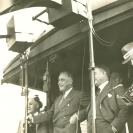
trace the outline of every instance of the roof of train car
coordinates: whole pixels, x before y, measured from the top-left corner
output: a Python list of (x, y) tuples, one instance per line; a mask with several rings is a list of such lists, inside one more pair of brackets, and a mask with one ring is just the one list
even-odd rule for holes
[[(41, 38), (32, 45), (28, 63), (29, 67), (29, 71), (33, 72), (33, 71), (37, 72), (33, 74), (36, 74), (35, 78), (31, 78), (34, 76), (31, 74), (29, 79), (31, 80), (30, 87), (38, 89), (40, 89), (41, 85), (37, 85), (31, 84), (36, 81), (36, 84), (41, 84), (43, 73), (45, 70), (44, 65), (45, 67), (47, 57), (54, 58), (55, 58), (57, 52), (61, 50), (65, 50), (67, 47), (72, 46), (76, 46), (76, 44), (82, 40), (87, 39), (87, 34), (88, 30), (89, 30), (87, 21), (82, 22), (84, 23), (77, 22), (79, 23), (74, 24), (63, 29), (53, 28), (51, 31), (44, 35), (40, 37)], [(119, 58), (119, 62), (121, 61), (121, 57), (120, 53), (117, 49), (121, 47), (126, 43), (130, 41), (133, 41), (131, 35), (132, 32), (133, 34), (132, 22), (133, 24), (133, 5), (133, 1), (128, 1), (123, 3), (123, 2), (116, 5), (106, 6), (95, 11), (94, 12), (94, 20), (93, 22), (95, 30), (101, 35), (104, 36), (105, 40), (107, 39), (111, 40), (112, 38), (116, 40), (117, 44), (112, 48), (111, 48), (107, 50), (111, 52), (110, 56), (118, 56)], [(5, 69), (4, 71), (3, 82), (9, 82), (15, 84), (20, 84), (19, 77), (20, 79), (20, 55), (19, 55), (13, 59)], [(96, 50), (96, 53), (99, 49), (99, 53), (102, 54), (104, 49), (98, 47), (98, 50)], [(114, 35), (112, 34), (115, 33)]]

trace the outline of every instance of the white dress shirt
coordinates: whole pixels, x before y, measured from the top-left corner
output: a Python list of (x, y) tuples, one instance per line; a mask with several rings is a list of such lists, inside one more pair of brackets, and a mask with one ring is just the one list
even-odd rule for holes
[(67, 92), (66, 90), (63, 96), (65, 98), (66, 98), (72, 89), (71, 87), (69, 90), (68, 88)]
[(100, 94), (104, 88), (109, 82), (110, 81), (105, 81), (105, 82), (98, 86), (100, 90)]

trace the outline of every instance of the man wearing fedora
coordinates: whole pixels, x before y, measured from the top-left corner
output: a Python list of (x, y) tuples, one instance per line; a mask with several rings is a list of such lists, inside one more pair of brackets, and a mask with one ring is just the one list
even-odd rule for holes
[(121, 50), (123, 55), (124, 61), (123, 60), (122, 64), (130, 63), (133, 67), (133, 42), (131, 42), (123, 46)]
[[(122, 64), (127, 64), (133, 66), (133, 42), (131, 42), (127, 44), (122, 47), (121, 52), (122, 52), (124, 61), (123, 60)], [(128, 89), (125, 94), (124, 94), (122, 98), (124, 103), (129, 106), (132, 105), (133, 105), (133, 83)]]
[[(132, 124), (133, 120), (133, 82), (122, 97), (122, 101), (128, 106), (130, 106), (130, 110), (129, 114), (130, 116), (128, 120), (128, 128), (130, 133), (131, 133), (133, 132), (133, 128)], [(123, 60), (122, 64), (127, 64), (131, 66), (133, 66), (133, 42), (131, 42), (123, 46), (121, 50), (123, 55), (124, 61)]]

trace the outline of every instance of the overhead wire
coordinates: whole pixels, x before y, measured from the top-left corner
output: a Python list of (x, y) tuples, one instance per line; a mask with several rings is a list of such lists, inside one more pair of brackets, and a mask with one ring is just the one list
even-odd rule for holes
[[(94, 27), (90, 22), (91, 21), (88, 21), (89, 25), (89, 26), (92, 30), (92, 32), (94, 36), (99, 43), (104, 46), (111, 47), (114, 45), (114, 41), (110, 42), (105, 40), (98, 35), (95, 30)], [(88, 10), (87, 7), (87, 3), (86, 5), (82, 4), (86, 7), (86, 10)]]
[(95, 30), (93, 24), (92, 27), (89, 21), (89, 25), (92, 29), (92, 32), (94, 36), (99, 43), (104, 46), (112, 47), (114, 45), (114, 41), (110, 42), (103, 39), (97, 34)]

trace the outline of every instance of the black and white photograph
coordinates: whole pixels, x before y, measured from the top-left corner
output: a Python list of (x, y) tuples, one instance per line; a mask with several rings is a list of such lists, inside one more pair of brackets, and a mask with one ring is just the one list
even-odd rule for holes
[(0, 132), (3, 133), (133, 133), (133, 0), (0, 0), (0, 107)]

